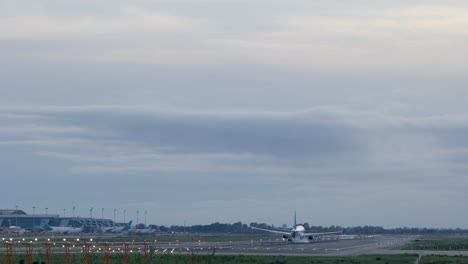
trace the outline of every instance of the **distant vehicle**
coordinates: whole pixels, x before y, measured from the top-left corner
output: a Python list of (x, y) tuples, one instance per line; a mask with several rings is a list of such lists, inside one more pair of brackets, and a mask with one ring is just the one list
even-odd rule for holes
[(125, 226), (113, 227), (104, 229), (104, 232), (113, 233), (120, 233), (125, 232), (130, 230), (132, 225), (133, 221), (129, 221)]
[(157, 228), (140, 229), (136, 229), (132, 230), (133, 233), (140, 234), (152, 234), (160, 232), (160, 227), (155, 227)]
[(83, 226), (79, 228), (72, 227), (58, 226), (50, 226), (44, 218), (41, 220), (42, 226), (45, 230), (46, 233), (57, 234), (66, 234), (79, 233), (83, 232)]
[(313, 241), (314, 237), (335, 234), (341, 234), (342, 232), (343, 231), (333, 232), (311, 233), (306, 233), (304, 226), (300, 225), (297, 224), (296, 217), (296, 212), (294, 215), (294, 225), (292, 229), (288, 231), (273, 230), (254, 227), (250, 227), (253, 229), (269, 232), (283, 235), (283, 238), (292, 243), (309, 243)]

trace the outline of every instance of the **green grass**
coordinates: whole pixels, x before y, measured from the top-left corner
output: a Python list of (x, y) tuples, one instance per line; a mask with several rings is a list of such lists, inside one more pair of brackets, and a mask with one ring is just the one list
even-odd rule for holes
[[(154, 264), (158, 263), (163, 264), (230, 264), (286, 264), (342, 264), (398, 264), (413, 263), (418, 256), (409, 254), (401, 255), (365, 255), (357, 257), (301, 257), (279, 256), (221, 256), (199, 255), (172, 255), (168, 254), (162, 255), (154, 255), (147, 261), (142, 254), (132, 254), (129, 258), (128, 264)], [(106, 264), (105, 259), (103, 255), (92, 254), (89, 259), (89, 264)], [(125, 264), (123, 254), (115, 254), (111, 256), (110, 263), (115, 264)], [(72, 255), (69, 264), (84, 264), (85, 260), (84, 255)], [(52, 257), (52, 263), (57, 264), (64, 263), (64, 254), (54, 254)], [(45, 261), (45, 255), (33, 255), (33, 261), (40, 262)], [(20, 260), (25, 259), (24, 255), (15, 255), (13, 263), (19, 263)], [(0, 255), (0, 261), (4, 261), (5, 255)], [(457, 262), (448, 262), (452, 264)]]
[(468, 257), (466, 256), (424, 256), (421, 263), (426, 264), (468, 264)]
[(429, 239), (422, 239), (411, 242), (402, 247), (397, 249), (410, 250), (428, 250), (451, 251), (463, 251), (468, 250), (468, 238), (441, 237), (437, 237)]
[[(178, 234), (171, 235), (163, 234), (159, 235), (149, 234), (139, 235), (136, 234), (130, 235), (111, 237), (102, 237), (98, 235), (93, 236), (93, 242), (142, 242), (146, 241), (150, 242), (154, 242), (154, 241), (166, 243), (179, 241), (180, 242), (196, 242), (200, 240), (204, 242), (250, 241), (251, 240), (258, 241), (261, 239), (264, 241), (277, 241), (275, 240), (281, 241), (281, 238), (277, 236), (266, 235), (262, 234), (228, 234), (224, 235), (220, 234), (188, 234), (190, 235)], [(48, 238), (50, 242), (63, 242), (64, 237), (65, 239), (70, 242), (76, 241), (76, 237), (72, 238), (67, 236), (60, 235), (50, 236), (39, 236), (30, 235), (26, 236), (13, 236), (14, 240), (17, 241), (26, 238), (26, 241), (34, 241), (35, 238), (38, 238), (39, 242), (46, 242)], [(84, 238), (79, 241), (89, 241), (89, 238)], [(6, 236), (6, 240), (10, 239)]]
[(156, 240), (159, 242), (177, 242), (175, 241), (184, 242), (196, 242), (200, 240), (204, 242), (217, 242), (240, 241), (249, 241), (251, 240), (258, 241), (261, 239), (265, 241), (271, 240), (272, 241), (276, 241), (276, 239), (279, 239), (278, 236), (260, 235), (197, 235), (193, 234), (191, 235), (138, 235), (126, 236), (111, 238), (96, 238), (95, 241), (126, 241), (124, 242), (136, 241), (140, 242), (145, 241), (152, 241)]

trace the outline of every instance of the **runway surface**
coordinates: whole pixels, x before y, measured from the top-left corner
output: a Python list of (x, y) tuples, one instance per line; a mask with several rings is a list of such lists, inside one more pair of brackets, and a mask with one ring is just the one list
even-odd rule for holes
[(172, 253), (207, 254), (212, 253), (215, 249), (215, 254), (220, 255), (278, 255), (301, 256), (355, 256), (365, 254), (373, 254), (377, 252), (384, 252), (379, 254), (400, 254), (393, 252), (398, 250), (391, 250), (402, 246), (417, 237), (414, 236), (367, 236), (351, 239), (342, 239), (325, 241), (321, 241), (305, 244), (294, 244), (271, 241), (255, 241), (219, 243), (214, 242), (208, 243), (185, 243), (173, 245), (164, 244), (159, 245), (157, 253)]
[[(323, 240), (305, 244), (293, 244), (284, 242), (280, 239), (243, 241), (221, 242), (191, 242), (171, 243), (149, 242), (145, 243), (141, 242), (112, 242), (108, 243), (87, 241), (60, 243), (48, 243), (52, 248), (52, 254), (64, 254), (67, 249), (70, 254), (82, 254), (85, 243), (90, 253), (95, 254), (104, 254), (107, 247), (107, 252), (111, 254), (124, 253), (124, 249), (127, 248), (129, 254), (136, 253), (140, 253), (145, 254), (145, 249), (156, 255), (163, 254), (204, 254), (229, 255), (253, 255), (264, 256), (273, 255), (296, 256), (357, 256), (365, 254), (398, 254), (439, 255), (464, 255), (468, 256), (468, 251), (429, 251), (399, 250), (399, 248), (413, 240), (417, 239), (419, 236), (395, 235), (377, 235), (373, 236), (350, 236), (330, 237), (329, 240)], [(18, 242), (13, 248), (15, 254), (22, 254), (26, 253), (27, 244)], [(32, 246), (33, 254), (43, 253), (45, 248), (45, 243), (38, 243)], [(6, 246), (0, 247), (0, 253), (6, 253)]]

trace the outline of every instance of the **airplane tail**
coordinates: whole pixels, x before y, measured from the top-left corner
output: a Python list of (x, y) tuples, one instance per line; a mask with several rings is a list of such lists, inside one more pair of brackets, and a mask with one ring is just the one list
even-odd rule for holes
[(45, 229), (49, 231), (52, 230), (52, 229), (44, 218), (41, 219), (41, 224)]
[(42, 225), (44, 226), (48, 225), (47, 221), (43, 218), (41, 220)]
[(295, 210), (294, 217), (294, 227), (298, 226), (297, 225), (296, 211)]
[(122, 230), (123, 231), (129, 230), (131, 228), (133, 221), (132, 220), (128, 222)]

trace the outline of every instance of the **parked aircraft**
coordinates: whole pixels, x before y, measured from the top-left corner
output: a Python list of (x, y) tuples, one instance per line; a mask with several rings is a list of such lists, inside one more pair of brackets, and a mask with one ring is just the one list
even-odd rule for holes
[(120, 233), (124, 232), (129, 231), (132, 225), (133, 221), (129, 221), (125, 226), (113, 227), (104, 229), (105, 232), (114, 233)]
[(137, 234), (151, 234), (158, 233), (160, 231), (160, 227), (155, 228), (141, 229), (135, 229), (131, 231)]
[(58, 226), (50, 226), (45, 219), (43, 219), (41, 220), (42, 226), (45, 230), (46, 233), (54, 233), (52, 234), (61, 233), (66, 234), (79, 233), (83, 232), (83, 226), (79, 228), (72, 227)]

